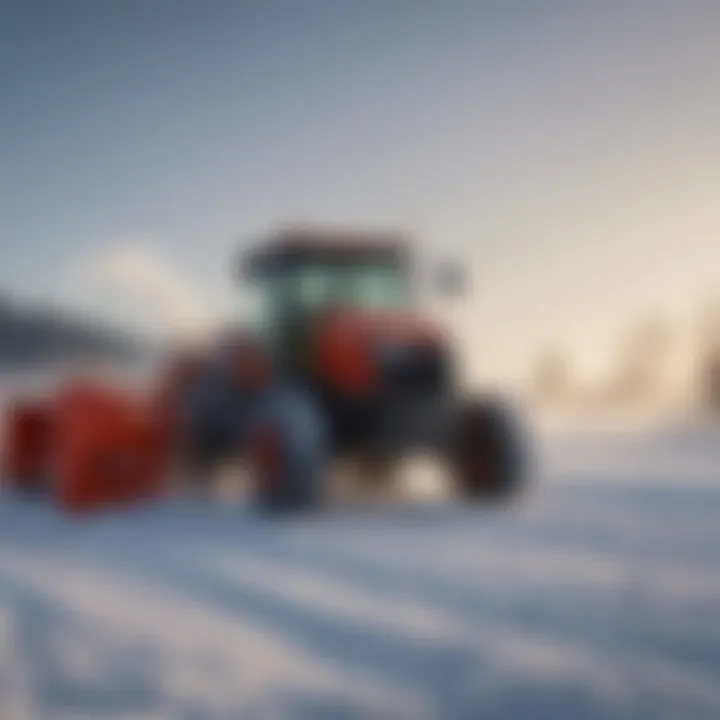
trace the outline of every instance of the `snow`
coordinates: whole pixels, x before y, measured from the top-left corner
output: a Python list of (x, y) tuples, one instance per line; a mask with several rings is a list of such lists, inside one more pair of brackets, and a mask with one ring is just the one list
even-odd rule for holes
[(69, 520), (41, 500), (0, 499), (0, 717), (10, 720), (112, 718), (709, 718), (720, 717), (720, 431), (710, 428), (676, 426), (651, 429), (590, 429), (542, 434), (536, 482), (521, 504), (508, 510), (470, 509), (437, 498), (375, 507), (342, 506), (316, 519), (265, 521), (241, 506), (179, 499), (83, 521)]

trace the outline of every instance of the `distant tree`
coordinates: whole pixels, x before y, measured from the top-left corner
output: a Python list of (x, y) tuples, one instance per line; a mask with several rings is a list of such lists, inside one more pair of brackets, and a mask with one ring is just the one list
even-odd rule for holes
[(697, 325), (699, 348), (701, 351), (707, 349), (720, 347), (720, 303), (716, 302), (712, 302), (706, 304), (700, 311)]
[(618, 361), (610, 380), (607, 392), (610, 397), (620, 404), (644, 402), (658, 399), (664, 390), (665, 375), (670, 354), (673, 344), (673, 335), (670, 323), (662, 315), (644, 317), (630, 329), (621, 345)]
[(701, 311), (698, 330), (697, 367), (696, 385), (699, 391), (699, 399), (702, 409), (715, 417), (720, 418), (720, 303), (710, 303)]
[(720, 418), (720, 353), (716, 353), (706, 358), (701, 373), (701, 400), (704, 410), (713, 417)]

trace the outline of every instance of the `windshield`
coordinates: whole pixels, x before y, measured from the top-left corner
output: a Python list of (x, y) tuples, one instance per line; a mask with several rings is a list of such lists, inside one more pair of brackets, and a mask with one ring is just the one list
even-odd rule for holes
[(307, 266), (299, 268), (288, 277), (287, 281), (292, 287), (288, 300), (299, 305), (304, 310), (317, 310), (336, 304), (359, 309), (390, 310), (407, 308), (409, 292), (405, 275), (400, 268), (387, 265), (354, 265), (349, 267), (325, 266)]
[(342, 285), (344, 292), (344, 301), (351, 306), (365, 309), (394, 310), (406, 308), (408, 304), (408, 290), (405, 276), (398, 268), (383, 266), (370, 266), (356, 268), (347, 272)]
[(253, 310), (254, 324), (270, 347), (275, 349), (291, 363), (303, 356), (303, 347), (307, 347), (307, 333), (317, 315), (335, 307), (388, 312), (410, 309), (411, 290), (407, 273), (403, 267), (389, 264), (304, 264), (288, 269), (284, 272), (266, 276), (256, 288), (255, 302), (247, 302), (246, 307)]

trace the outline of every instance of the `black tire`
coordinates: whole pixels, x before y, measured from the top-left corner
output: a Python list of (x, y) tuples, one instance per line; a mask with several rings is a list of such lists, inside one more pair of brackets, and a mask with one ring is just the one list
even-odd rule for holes
[(312, 397), (300, 392), (285, 390), (274, 393), (247, 436), (247, 457), (254, 488), (255, 504), (259, 510), (272, 513), (295, 513), (317, 510), (324, 504), (327, 475), (326, 435), (322, 416)]
[(450, 440), (449, 452), (452, 477), (456, 491), (466, 501), (502, 502), (516, 497), (525, 486), (529, 472), (528, 446), (516, 417), (510, 408), (497, 401), (477, 399), (466, 402), (456, 413)]

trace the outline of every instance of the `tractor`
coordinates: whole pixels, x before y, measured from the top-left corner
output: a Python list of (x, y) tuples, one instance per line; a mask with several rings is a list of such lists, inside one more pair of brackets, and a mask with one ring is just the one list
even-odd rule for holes
[[(292, 511), (316, 508), (324, 503), (336, 460), (351, 462), (371, 485), (393, 482), (399, 462), (415, 454), (431, 455), (446, 467), (455, 491), (466, 501), (498, 501), (512, 498), (523, 488), (528, 474), (526, 444), (519, 419), (510, 405), (495, 397), (472, 397), (464, 391), (448, 332), (419, 313), (417, 278), (407, 240), (394, 234), (324, 230), (290, 229), (263, 240), (238, 258), (237, 275), (259, 302), (256, 326), (231, 333), (184, 385), (178, 401), (177, 441), (192, 476), (202, 481), (220, 460), (241, 455), (250, 470), (257, 505), (268, 510)], [(462, 275), (447, 265), (441, 277), (445, 292), (462, 290)]]
[[(395, 235), (341, 231), (293, 229), (263, 241), (239, 258), (238, 275), (259, 301), (256, 325), (230, 331), (208, 350), (176, 356), (147, 391), (134, 392), (84, 375), (67, 381), (50, 397), (21, 399), (6, 407), (4, 443), (0, 471), (6, 484), (18, 490), (43, 489), (67, 512), (88, 512), (162, 496), (177, 466), (202, 489), (220, 461), (241, 459), (249, 471), (257, 506), (272, 511), (310, 510), (324, 505), (337, 461), (354, 466), (367, 486), (391, 484), (401, 461), (418, 454), (431, 455), (446, 467), (456, 492), (468, 501), (496, 501), (515, 497), (528, 477), (527, 447), (518, 417), (507, 403), (492, 397), (471, 397), (463, 391), (449, 334), (419, 313), (417, 278), (408, 243)], [(445, 290), (458, 290), (462, 278), (448, 266), (441, 277)]]

